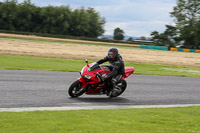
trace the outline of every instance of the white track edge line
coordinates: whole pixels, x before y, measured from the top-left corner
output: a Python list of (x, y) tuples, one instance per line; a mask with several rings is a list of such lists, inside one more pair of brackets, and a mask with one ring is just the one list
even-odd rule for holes
[(13, 108), (0, 108), (0, 112), (18, 112), (31, 111), (29, 112), (36, 111), (59, 111), (76, 110), (87, 110), (104, 109), (122, 109), (139, 108), (164, 108), (181, 107), (185, 107), (196, 106), (200, 106), (200, 104), (177, 104), (173, 105), (142, 105), (120, 106), (116, 106), (118, 105), (114, 106), (113, 105), (111, 106), (92, 106), (76, 107), (71, 106), (59, 107), (29, 107)]

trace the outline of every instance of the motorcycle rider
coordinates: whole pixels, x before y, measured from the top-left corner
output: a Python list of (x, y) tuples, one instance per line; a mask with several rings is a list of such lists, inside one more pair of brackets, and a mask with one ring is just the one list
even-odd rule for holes
[(116, 90), (116, 85), (119, 80), (121, 79), (125, 72), (124, 66), (124, 62), (120, 54), (118, 54), (118, 49), (116, 48), (110, 48), (108, 51), (108, 55), (104, 57), (105, 58), (99, 60), (96, 62), (98, 65), (103, 63), (107, 61), (109, 61), (110, 65), (105, 65), (112, 71), (109, 74), (104, 77), (103, 76), (104, 81), (110, 81), (110, 79), (113, 87), (112, 89), (108, 91), (107, 95), (110, 96), (111, 96), (112, 93), (115, 88)]

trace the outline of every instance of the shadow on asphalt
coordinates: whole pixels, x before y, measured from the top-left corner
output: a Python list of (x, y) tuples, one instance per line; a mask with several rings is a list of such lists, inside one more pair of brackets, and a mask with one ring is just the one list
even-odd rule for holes
[(94, 103), (100, 103), (107, 104), (105, 103), (110, 104), (124, 104), (122, 105), (126, 104), (130, 104), (131, 102), (131, 100), (125, 98), (119, 97), (112, 98), (106, 97), (100, 97), (102, 98), (96, 97), (98, 98), (90, 97), (82, 97), (78, 98), (69, 98), (72, 100), (79, 102)]

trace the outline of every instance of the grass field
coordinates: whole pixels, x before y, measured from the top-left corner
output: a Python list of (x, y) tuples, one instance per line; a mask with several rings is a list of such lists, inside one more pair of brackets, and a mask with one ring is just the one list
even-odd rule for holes
[(72, 111), (46, 111), (24, 112), (0, 112), (0, 132), (3, 133), (200, 133), (200, 107), (182, 107), (180, 108), (161, 108), (139, 109), (128, 109), (106, 110), (94, 110), (90, 111), (86, 110)]
[[(32, 56), (39, 57), (61, 58), (70, 59), (84, 59), (97, 60), (104, 57), (107, 53), (108, 49), (111, 47), (117, 47), (125, 62), (129, 62), (146, 63), (153, 64), (172, 65), (183, 66), (200, 67), (200, 54), (196, 53), (176, 52), (169, 51), (155, 50), (142, 49), (133, 47), (129, 47), (126, 45), (120, 45), (112, 44), (116, 46), (111, 46), (111, 44), (106, 44), (102, 43), (94, 42), (92, 44), (89, 42), (84, 42), (75, 40), (71, 40), (52, 38), (41, 37), (31, 36), (21, 36), (16, 40), (14, 35), (7, 34), (10, 38), (0, 38), (0, 54), (14, 55)], [(167, 69), (173, 71), (175, 69)], [(183, 71), (185, 70), (180, 70)]]
[[(83, 60), (64, 59), (52, 58), (28, 57), (30, 56), (20, 56), (4, 55), (0, 55), (0, 69), (8, 69), (27, 70), (41, 70), (60, 71), (64, 71), (79, 72), (85, 64), (85, 61)], [(194, 77), (200, 77), (200, 68), (198, 67), (193, 67), (177, 66), (167, 65), (151, 64), (133, 63), (127, 62), (126, 61), (125, 66), (131, 66), (135, 67), (135, 74), (139, 74), (158, 75), (179, 76)], [(89, 63), (95, 62), (93, 61), (89, 61)]]

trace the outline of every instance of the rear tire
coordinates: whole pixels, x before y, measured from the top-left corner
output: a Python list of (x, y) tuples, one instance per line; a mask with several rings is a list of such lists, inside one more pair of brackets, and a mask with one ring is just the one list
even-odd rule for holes
[(127, 86), (127, 84), (126, 80), (122, 80), (118, 82), (117, 85), (121, 90), (120, 92), (111, 92), (113, 93), (109, 96), (112, 97), (117, 97), (122, 94), (125, 90)]
[(77, 80), (78, 81), (76, 81), (73, 83), (72, 84), (69, 88), (68, 93), (72, 98), (75, 98), (80, 96), (85, 92), (84, 89), (81, 88), (82, 84), (81, 82)]

